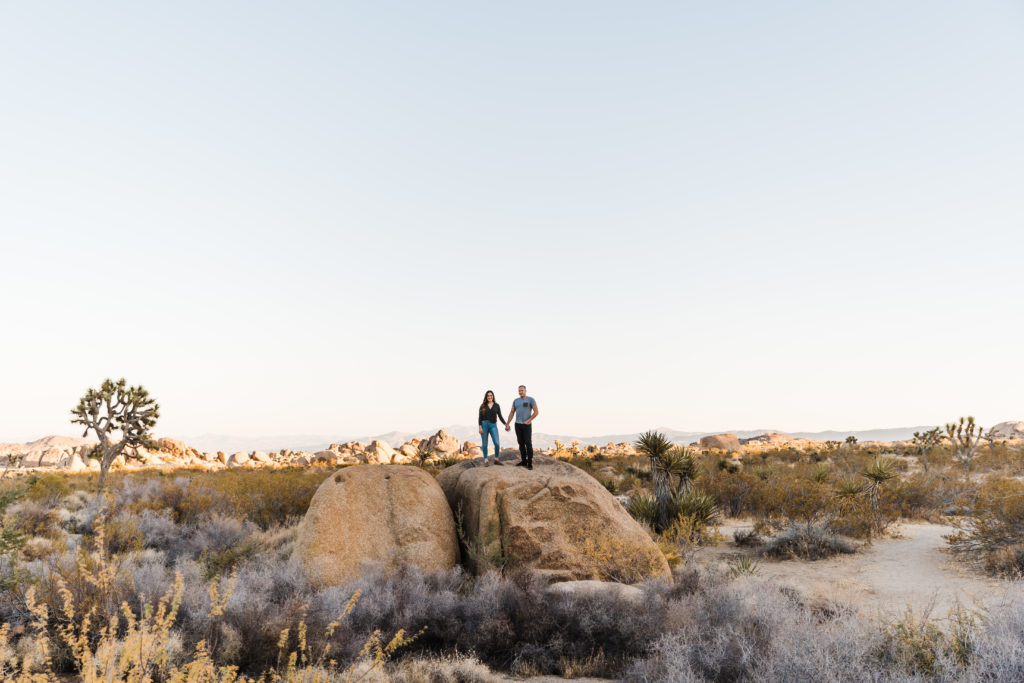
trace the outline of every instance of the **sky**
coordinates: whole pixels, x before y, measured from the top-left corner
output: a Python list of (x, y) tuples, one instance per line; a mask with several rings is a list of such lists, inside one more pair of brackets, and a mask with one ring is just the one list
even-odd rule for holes
[(539, 404), (539, 431), (592, 436), (666, 426), (695, 431), (726, 429), (843, 430), (933, 424), (971, 413), (984, 425), (1024, 417), (1024, 365), (1021, 361), (1024, 225), (1024, 6), (1016, 2), (571, 2), (39, 2), (0, 3), (0, 441), (76, 433), (67, 416), (85, 390), (113, 376), (146, 386), (162, 405), (157, 435), (360, 435), (472, 423), (485, 389), (508, 406), (522, 382)]

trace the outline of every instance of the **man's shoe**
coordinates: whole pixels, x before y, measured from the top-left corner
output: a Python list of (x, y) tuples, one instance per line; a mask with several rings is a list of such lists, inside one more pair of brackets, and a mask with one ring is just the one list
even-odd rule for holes
[(515, 464), (517, 465), (514, 466), (521, 467), (526, 467), (528, 466), (526, 462), (527, 461), (521, 461)]
[(532, 463), (528, 463), (526, 466), (526, 467), (528, 470), (532, 470), (533, 468), (533, 467)]

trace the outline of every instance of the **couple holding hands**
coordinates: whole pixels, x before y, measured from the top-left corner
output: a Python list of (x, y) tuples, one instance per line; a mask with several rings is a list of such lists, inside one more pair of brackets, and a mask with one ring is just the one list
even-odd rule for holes
[[(518, 388), (519, 397), (514, 400), (512, 413), (509, 417), (510, 422), (514, 416), (515, 430), (521, 456), (521, 460), (517, 465), (533, 470), (532, 422), (539, 414), (536, 401), (526, 393), (526, 386), (521, 384)], [(496, 403), (493, 391), (488, 390), (479, 409), (478, 425), (481, 437), (484, 463), (489, 467), (488, 448), (488, 435), (494, 443), (494, 462), (499, 465), (500, 446), (497, 422), (501, 421), (507, 432), (513, 427), (502, 415), (500, 406)]]

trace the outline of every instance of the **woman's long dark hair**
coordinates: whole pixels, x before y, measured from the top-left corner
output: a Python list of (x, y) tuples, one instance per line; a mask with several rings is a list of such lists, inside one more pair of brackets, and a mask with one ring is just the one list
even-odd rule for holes
[[(487, 407), (487, 395), (489, 394), (494, 395), (494, 392), (491, 390), (487, 390), (483, 399), (482, 403), (480, 407), (480, 413), (483, 414)], [(494, 401), (496, 404), (496, 399)]]

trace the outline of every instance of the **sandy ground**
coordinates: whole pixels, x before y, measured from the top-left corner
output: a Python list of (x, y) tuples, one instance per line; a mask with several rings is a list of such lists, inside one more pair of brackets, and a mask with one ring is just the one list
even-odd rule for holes
[[(894, 529), (894, 536), (877, 540), (853, 554), (815, 561), (758, 559), (757, 575), (773, 578), (797, 589), (812, 599), (839, 600), (856, 604), (867, 614), (892, 616), (903, 612), (908, 606), (919, 612), (931, 608), (931, 616), (942, 618), (957, 604), (973, 609), (996, 603), (1007, 595), (1024, 590), (1023, 584), (991, 578), (954, 559), (946, 550), (946, 543), (942, 536), (953, 531), (951, 527), (927, 523), (904, 523)], [(733, 530), (752, 527), (752, 523), (731, 522), (719, 528), (727, 540), (717, 548), (708, 548), (698, 552), (698, 561), (711, 565), (726, 565), (751, 552), (732, 545)]]

